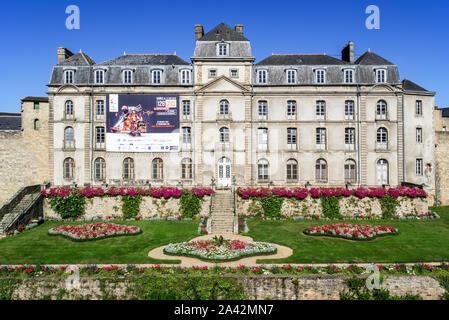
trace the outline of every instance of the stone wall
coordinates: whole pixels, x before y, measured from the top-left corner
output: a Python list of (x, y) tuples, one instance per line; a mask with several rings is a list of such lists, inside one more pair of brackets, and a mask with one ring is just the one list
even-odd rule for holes
[[(354, 196), (342, 197), (339, 202), (340, 212), (343, 217), (352, 216), (382, 216), (382, 211), (380, 201), (376, 198), (371, 198), (367, 197), (360, 199)], [(295, 198), (286, 198), (283, 203), (281, 211), (284, 216), (291, 216), (298, 215), (302, 216), (313, 215), (322, 215), (321, 200), (308, 196), (304, 199), (299, 201)], [(398, 197), (399, 204), (395, 211), (398, 216), (411, 215), (415, 215), (428, 212), (428, 201), (424, 198), (418, 198)], [(242, 199), (238, 196), (237, 201), (237, 213), (241, 215), (255, 215), (259, 212), (263, 212), (261, 204), (257, 199)]]
[[(174, 217), (180, 215), (180, 200), (174, 198), (166, 199), (162, 199), (146, 196), (144, 196), (140, 205), (140, 214), (142, 218), (161, 217)], [(121, 209), (122, 205), (121, 196), (111, 197), (104, 196), (106, 197), (95, 197), (86, 199), (85, 212), (83, 218), (96, 218), (100, 217), (104, 218), (108, 216), (120, 217), (123, 215)], [(61, 217), (50, 207), (48, 199), (44, 199), (44, 218), (56, 219)], [(200, 216), (209, 216), (209, 209), (211, 198), (210, 196), (205, 196), (202, 205)]]
[[(339, 300), (340, 293), (348, 290), (346, 283), (347, 275), (259, 275), (255, 276), (239, 275), (224, 275), (223, 278), (235, 278), (238, 284), (242, 285), (245, 296), (249, 300)], [(135, 283), (129, 278), (122, 276), (111, 278), (80, 277), (79, 288), (73, 289), (67, 285), (67, 278), (22, 278), (12, 289), (12, 300), (35, 300), (44, 298), (54, 300), (58, 299), (69, 300), (79, 299), (100, 300), (106, 298), (118, 300), (137, 299), (134, 291)], [(438, 281), (429, 276), (405, 275), (385, 275), (381, 284), (381, 289), (387, 289), (391, 295), (402, 296), (406, 294), (419, 295), (425, 300), (439, 300), (445, 291)], [(0, 278), (0, 282), (9, 278)]]
[(436, 166), (435, 170), (436, 190), (436, 195), (438, 199), (440, 205), (449, 205), (449, 179), (446, 178), (449, 176), (449, 161), (447, 160), (449, 156), (449, 131), (435, 131), (435, 142), (436, 146), (435, 151), (435, 160)]

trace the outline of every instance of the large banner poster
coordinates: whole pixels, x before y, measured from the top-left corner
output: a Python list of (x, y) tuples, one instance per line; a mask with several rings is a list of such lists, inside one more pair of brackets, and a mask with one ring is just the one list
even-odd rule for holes
[(135, 95), (129, 94), (123, 95), (111, 94), (107, 95), (106, 110), (106, 151), (117, 152), (172, 152), (179, 151), (179, 112), (178, 95)]

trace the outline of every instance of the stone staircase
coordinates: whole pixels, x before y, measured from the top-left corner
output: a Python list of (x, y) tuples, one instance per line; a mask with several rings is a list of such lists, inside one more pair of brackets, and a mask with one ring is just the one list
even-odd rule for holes
[(211, 234), (234, 234), (234, 196), (231, 190), (217, 190), (214, 197), (211, 210)]

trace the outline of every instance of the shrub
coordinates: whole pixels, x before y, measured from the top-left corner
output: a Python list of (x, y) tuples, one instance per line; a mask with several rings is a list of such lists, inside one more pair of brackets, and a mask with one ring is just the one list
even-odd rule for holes
[(50, 207), (64, 219), (73, 218), (77, 218), (83, 215), (85, 211), (85, 197), (79, 195), (76, 189), (69, 189), (64, 190), (64, 193), (60, 193), (56, 195), (49, 196), (49, 201)]
[(201, 204), (204, 199), (203, 197), (197, 195), (192, 192), (187, 191), (183, 191), (180, 197), (180, 211), (181, 213), (184, 218), (191, 218), (194, 216), (198, 215), (201, 211)]
[(261, 201), (262, 207), (264, 211), (264, 214), (269, 217), (281, 217), (282, 214), (281, 211), (282, 206), (284, 199), (283, 197), (279, 197), (272, 195), (270, 195), (270, 196), (262, 198)]
[(122, 195), (122, 209), (123, 217), (127, 219), (134, 218), (139, 214), (140, 208), (140, 204), (142, 200), (142, 196), (140, 195)]

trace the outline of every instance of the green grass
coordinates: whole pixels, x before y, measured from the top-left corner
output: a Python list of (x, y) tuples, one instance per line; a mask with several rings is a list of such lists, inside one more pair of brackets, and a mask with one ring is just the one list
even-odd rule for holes
[(449, 260), (449, 207), (431, 208), (440, 215), (441, 219), (426, 220), (422, 221), (417, 220), (401, 221), (397, 220), (355, 221), (355, 223), (374, 224), (384, 224), (399, 228), (399, 235), (381, 237), (371, 241), (350, 241), (342, 239), (325, 237), (312, 237), (302, 234), (303, 230), (309, 227), (326, 224), (334, 222), (321, 220), (315, 221), (267, 221), (249, 220), (248, 225), (250, 230), (248, 234), (256, 241), (265, 241), (287, 246), (293, 249), (293, 255), (287, 258), (275, 260), (271, 259), (257, 259), (258, 263), (346, 263), (350, 262), (365, 263), (373, 262), (380, 263), (390, 262), (388, 263), (402, 262), (406, 263), (421, 262), (437, 262)]
[[(48, 230), (58, 225), (64, 225), (68, 223), (51, 221), (47, 221), (41, 225), (17, 235), (0, 239), (0, 264), (35, 264), (39, 263), (54, 264), (130, 264), (179, 263), (179, 260), (156, 260), (148, 257), (149, 251), (153, 249), (172, 242), (187, 241), (198, 236), (197, 231), (199, 221), (118, 221), (114, 223), (139, 226), (143, 232), (138, 235), (108, 238), (94, 241), (80, 242), (74, 242), (62, 236), (51, 236), (47, 234)], [(82, 223), (69, 223), (71, 224), (84, 224)]]

